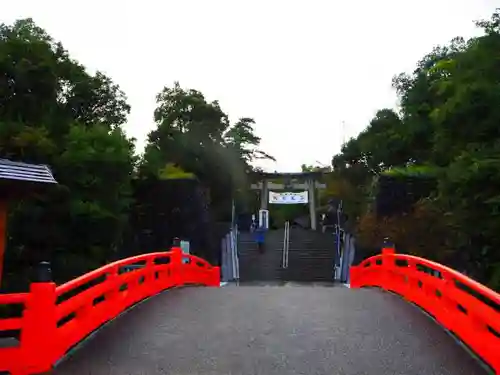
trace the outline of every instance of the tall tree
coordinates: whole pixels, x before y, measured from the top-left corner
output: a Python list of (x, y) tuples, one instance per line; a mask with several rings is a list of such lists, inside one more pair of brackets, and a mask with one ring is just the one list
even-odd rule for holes
[(0, 24), (0, 157), (50, 165), (59, 184), (58, 188), (44, 196), (20, 202), (12, 207), (7, 254), (7, 273), (11, 280), (10, 286), (20, 288), (26, 280), (21, 272), (40, 259), (54, 260), (54, 274), (60, 280), (74, 276), (109, 259), (120, 245), (130, 201), (130, 184), (135, 161), (133, 141), (127, 138), (121, 128), (130, 109), (123, 93), (110, 78), (101, 73), (89, 74), (84, 67), (72, 59), (61, 43), (55, 41), (29, 18), (10, 25)]
[(260, 158), (272, 158), (267, 154), (259, 149), (260, 139), (254, 132), (254, 120), (250, 118), (242, 118), (233, 125), (229, 123), (228, 117), (222, 110), (217, 101), (208, 102), (202, 93), (196, 90), (182, 88), (176, 81), (173, 87), (165, 87), (157, 97), (157, 108), (155, 112), (155, 119), (157, 126), (149, 135), (143, 161), (141, 167), (141, 174), (157, 175), (168, 164), (173, 164), (194, 175), (205, 185), (210, 188), (211, 200), (215, 206), (226, 212), (230, 209), (231, 197), (247, 183), (245, 174), (251, 169), (250, 162)]
[(75, 120), (85, 125), (101, 123), (111, 127), (123, 124), (130, 109), (126, 101), (124, 93), (105, 75), (98, 72), (93, 76), (89, 75), (81, 65), (71, 59), (61, 43), (56, 42), (30, 19), (16, 21), (12, 26), (0, 24), (0, 70), (1, 74), (0, 85), (0, 119), (4, 122), (20, 122), (33, 127), (46, 127), (50, 124), (50, 129), (56, 136), (69, 130), (68, 122)]
[[(335, 172), (350, 183), (359, 191), (369, 191), (374, 177), (390, 168), (413, 168), (417, 165), (426, 165), (438, 179), (438, 184), (429, 201), (423, 207), (426, 215), (438, 215), (433, 220), (440, 229), (439, 235), (447, 234), (447, 245), (457, 250), (456, 255), (461, 257), (469, 272), (499, 288), (500, 284), (500, 240), (497, 229), (500, 224), (500, 195), (495, 187), (500, 185), (500, 176), (498, 172), (500, 165), (500, 133), (498, 125), (500, 121), (500, 13), (497, 9), (490, 19), (476, 22), (485, 34), (466, 41), (458, 36), (447, 45), (437, 47), (421, 60), (412, 74), (400, 74), (394, 78), (393, 84), (400, 98), (401, 109), (399, 115), (389, 110), (379, 111), (366, 130), (345, 144), (339, 154), (335, 155), (332, 161)], [(425, 254), (438, 253), (437, 249), (421, 249)], [(421, 236), (432, 236), (430, 232), (422, 231)], [(429, 239), (429, 243), (439, 243), (438, 239)], [(361, 223), (369, 222), (366, 216)], [(365, 210), (370, 200), (365, 200)], [(414, 228), (424, 227), (408, 224)], [(421, 220), (416, 215), (413, 220)]]
[(240, 118), (237, 122), (228, 129), (224, 134), (224, 141), (227, 148), (237, 157), (241, 159), (248, 164), (259, 159), (264, 159), (275, 160), (274, 157), (259, 149), (261, 138), (256, 135), (254, 130), (255, 120), (251, 118)]

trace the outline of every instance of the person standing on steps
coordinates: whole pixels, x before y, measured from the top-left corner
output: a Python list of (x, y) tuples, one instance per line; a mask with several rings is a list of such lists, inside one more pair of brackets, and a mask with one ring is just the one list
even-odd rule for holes
[(255, 238), (258, 248), (260, 254), (264, 253), (265, 247), (264, 249), (265, 232), (265, 228), (261, 225), (259, 225), (255, 230)]

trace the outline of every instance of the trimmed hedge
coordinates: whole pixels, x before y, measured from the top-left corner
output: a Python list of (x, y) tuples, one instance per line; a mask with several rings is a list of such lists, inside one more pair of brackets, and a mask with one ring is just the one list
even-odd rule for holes
[(144, 180), (137, 180), (134, 184), (134, 199), (136, 203), (133, 208), (129, 224), (129, 235), (124, 244), (125, 248), (123, 256), (128, 256), (155, 251), (163, 251), (170, 248), (174, 237), (190, 240), (190, 250), (192, 254), (204, 257), (208, 260), (217, 262), (220, 242), (216, 246), (212, 237), (217, 225), (212, 223), (208, 206), (208, 198), (205, 190), (197, 180), (192, 178), (180, 179), (169, 179), (165, 180), (154, 178)]
[(377, 216), (384, 217), (404, 214), (413, 212), (413, 205), (422, 199), (430, 196), (437, 186), (437, 180), (435, 176), (424, 174), (412, 174), (384, 173), (377, 178), (375, 190), (375, 208)]

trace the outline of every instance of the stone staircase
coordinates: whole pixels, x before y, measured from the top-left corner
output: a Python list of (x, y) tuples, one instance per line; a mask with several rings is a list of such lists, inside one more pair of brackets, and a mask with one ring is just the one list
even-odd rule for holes
[(271, 230), (266, 233), (265, 240), (265, 252), (260, 255), (255, 239), (254, 234), (246, 232), (240, 233), (238, 243), (240, 282), (257, 281), (281, 281), (283, 272), (282, 267), (282, 261), (284, 237), (284, 230)]
[(289, 235), (288, 267), (284, 269), (282, 265), (285, 230), (272, 230), (266, 233), (264, 254), (260, 254), (253, 234), (249, 233), (240, 233), (238, 246), (239, 256), (240, 282), (254, 282), (258, 281), (271, 282), (333, 282), (333, 278), (335, 255), (335, 247), (334, 236), (299, 228), (290, 228)]
[(301, 282), (333, 282), (334, 278), (335, 246), (335, 237), (331, 234), (327, 234), (300, 228), (290, 228), (289, 236), (288, 259), (288, 266), (284, 271), (283, 277), (287, 280)]

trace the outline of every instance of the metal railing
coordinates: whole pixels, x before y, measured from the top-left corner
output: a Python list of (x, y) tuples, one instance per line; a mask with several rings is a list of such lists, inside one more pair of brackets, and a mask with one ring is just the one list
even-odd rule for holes
[(287, 220), (285, 223), (284, 230), (283, 252), (282, 263), (282, 268), (286, 269), (287, 267), (288, 269), (289, 246), (289, 242), (290, 224)]
[(226, 282), (231, 281), (239, 281), (239, 266), (238, 245), (237, 247), (238, 239), (238, 229), (236, 225), (223, 239), (221, 244), (222, 248), (222, 280)]
[(239, 264), (238, 243), (238, 226), (236, 225), (230, 233), (230, 240), (231, 246), (230, 248), (232, 256), (232, 263), (234, 280), (238, 281), (239, 279)]

